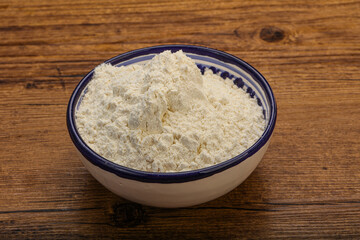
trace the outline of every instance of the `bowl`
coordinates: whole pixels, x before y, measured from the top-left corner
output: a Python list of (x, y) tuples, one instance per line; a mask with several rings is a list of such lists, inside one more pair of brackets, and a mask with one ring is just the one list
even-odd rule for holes
[(148, 172), (132, 169), (119, 165), (104, 158), (92, 150), (82, 139), (76, 127), (75, 116), (77, 110), (86, 91), (87, 84), (91, 81), (94, 70), (90, 71), (79, 83), (72, 94), (68, 104), (67, 113), (67, 125), (70, 136), (76, 148), (85, 167), (101, 184), (114, 193), (126, 199), (145, 205), (170, 208), (191, 206), (203, 203), (217, 198), (231, 191), (245, 180), (253, 171), (261, 160), (267, 149), (275, 126), (277, 110), (273, 93), (267, 81), (257, 70), (244, 61), (230, 54), (210, 48), (188, 45), (163, 45), (140, 49), (121, 54), (104, 62), (117, 66), (145, 63), (157, 54), (167, 50), (174, 52), (181, 50), (189, 57), (193, 59), (202, 71), (206, 68), (210, 68), (213, 72), (219, 74), (223, 78), (230, 78), (239, 87), (243, 89), (262, 106), (266, 124), (265, 130), (259, 140), (245, 151), (239, 155), (212, 166), (190, 171), (164, 173)]

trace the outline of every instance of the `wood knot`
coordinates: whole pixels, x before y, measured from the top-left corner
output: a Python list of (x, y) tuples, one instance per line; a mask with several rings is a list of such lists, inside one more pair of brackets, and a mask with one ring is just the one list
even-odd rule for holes
[(143, 210), (141, 205), (133, 203), (126, 203), (122, 204), (116, 203), (112, 208), (113, 212), (112, 217), (113, 223), (118, 227), (133, 227), (138, 225), (142, 222), (144, 221), (144, 210)]
[(265, 41), (268, 42), (276, 42), (281, 41), (285, 36), (285, 31), (277, 27), (272, 26), (268, 26), (261, 29), (260, 34), (260, 38)]
[(25, 86), (26, 89), (38, 88), (36, 84), (37, 83), (32, 82), (34, 83), (27, 83)]

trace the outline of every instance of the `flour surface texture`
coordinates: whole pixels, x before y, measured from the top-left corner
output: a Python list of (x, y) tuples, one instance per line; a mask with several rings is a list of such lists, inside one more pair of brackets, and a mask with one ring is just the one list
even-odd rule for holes
[(237, 88), (231, 80), (222, 78), (207, 69), (203, 76), (194, 62), (181, 51), (174, 53), (165, 51), (143, 65), (133, 65), (118, 67), (107, 64), (102, 64), (97, 67), (79, 108), (76, 114), (76, 124), (81, 137), (91, 149), (108, 160), (130, 168), (152, 172), (174, 172), (198, 169), (213, 165), (229, 159), (241, 153), (254, 144), (261, 136), (265, 128), (265, 122), (261, 107), (257, 105), (256, 99), (251, 98), (243, 89)]

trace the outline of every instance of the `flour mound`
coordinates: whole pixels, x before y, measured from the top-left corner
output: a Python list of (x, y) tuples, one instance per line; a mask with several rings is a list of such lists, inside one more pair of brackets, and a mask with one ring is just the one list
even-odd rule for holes
[(216, 164), (236, 156), (254, 144), (261, 136), (265, 128), (265, 122), (261, 107), (257, 105), (256, 99), (251, 98), (243, 89), (238, 89), (229, 78), (225, 80), (208, 70), (202, 75), (195, 62), (181, 51), (174, 53), (166, 51), (155, 57), (144, 65), (135, 65), (116, 67), (109, 64), (102, 64), (97, 67), (76, 115), (76, 124), (81, 137), (91, 149), (108, 160), (130, 168), (153, 172), (174, 172), (192, 170), (202, 168)]

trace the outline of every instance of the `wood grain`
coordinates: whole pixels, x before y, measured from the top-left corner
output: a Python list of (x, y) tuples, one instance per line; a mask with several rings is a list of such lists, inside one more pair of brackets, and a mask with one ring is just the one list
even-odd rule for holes
[[(339, 238), (360, 239), (360, 43), (360, 1), (200, 1), (184, 0), (179, 2), (134, 0), (126, 2), (116, 1), (46, 1), (2, 0), (0, 4), (0, 228), (0, 239), (115, 239), (141, 238), (152, 239), (280, 239), (297, 238), (320, 239)], [(223, 197), (195, 207), (176, 209), (160, 209), (134, 204), (112, 194), (91, 177), (79, 160), (66, 129), (65, 114), (68, 100), (74, 88), (84, 74), (103, 61), (121, 53), (142, 47), (173, 43), (207, 46), (231, 53), (250, 63), (265, 76), (273, 88), (278, 106), (278, 120), (270, 147), (259, 167), (242, 185)]]

